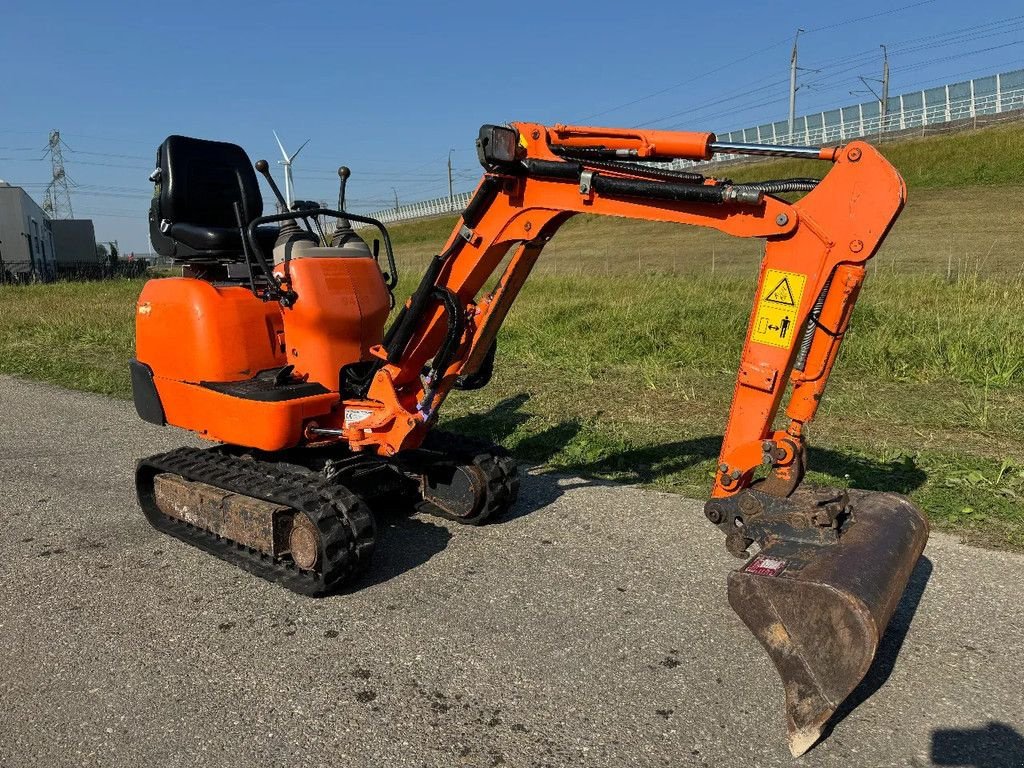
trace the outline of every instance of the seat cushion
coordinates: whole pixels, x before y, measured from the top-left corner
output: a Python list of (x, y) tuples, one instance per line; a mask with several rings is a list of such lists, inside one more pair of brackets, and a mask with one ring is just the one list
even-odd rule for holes
[[(198, 252), (221, 255), (226, 254), (236, 255), (240, 261), (244, 258), (240, 235), (237, 228), (217, 227), (205, 227), (183, 223), (174, 223), (166, 230), (166, 235)], [(256, 229), (257, 241), (265, 257), (269, 262), (278, 233), (278, 226), (263, 226)]]
[(241, 254), (241, 239), (237, 228), (215, 227), (206, 227), (185, 223), (174, 223), (165, 231), (170, 237), (198, 251), (235, 251)]

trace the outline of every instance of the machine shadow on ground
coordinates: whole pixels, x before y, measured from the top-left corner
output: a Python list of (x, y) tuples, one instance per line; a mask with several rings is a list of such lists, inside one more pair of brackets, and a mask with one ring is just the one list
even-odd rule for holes
[(343, 592), (354, 592), (388, 581), (409, 571), (417, 569), (446, 548), (452, 536), (444, 525), (427, 517), (413, 517), (377, 514), (377, 537), (372, 568)]
[(993, 721), (980, 728), (972, 729), (940, 729), (933, 732), (931, 742), (931, 759), (936, 766), (961, 766), (967, 768), (1019, 768), (1024, 765), (1024, 736), (1009, 725)]
[(903, 595), (880, 642), (875, 658), (865, 677), (835, 712), (822, 737), (822, 741), (828, 739), (837, 725), (859, 706), (875, 694), (889, 680), (933, 570), (932, 562), (927, 556), (921, 556), (910, 577)]
[[(690, 439), (608, 453), (590, 461), (558, 461), (557, 470), (563, 473), (635, 484), (653, 484), (704, 463), (710, 464), (718, 457), (722, 442), (721, 436), (707, 435)], [(909, 493), (923, 485), (928, 475), (907, 456), (887, 463), (837, 450), (812, 446), (810, 447), (809, 464), (816, 472), (847, 480), (851, 486), (864, 490)], [(533, 417), (524, 407), (529, 399), (529, 394), (521, 393), (501, 401), (485, 412), (471, 414), (444, 421), (443, 429), (487, 438), (502, 443)], [(515, 454), (524, 462), (541, 465), (548, 464), (562, 453), (583, 431), (582, 422), (570, 419), (521, 440), (515, 446)]]

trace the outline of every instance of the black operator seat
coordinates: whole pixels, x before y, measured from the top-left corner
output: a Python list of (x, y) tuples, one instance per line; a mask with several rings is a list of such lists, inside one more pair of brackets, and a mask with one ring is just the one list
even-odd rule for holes
[[(192, 263), (223, 263), (239, 261), (244, 258), (234, 204), (240, 204), (246, 225), (263, 214), (263, 201), (254, 169), (245, 151), (236, 144), (171, 135), (157, 149), (157, 167), (151, 177), (155, 187), (149, 215), (151, 240), (154, 248), (161, 255)], [(258, 237), (265, 253), (269, 254), (277, 235), (277, 227), (260, 227)]]

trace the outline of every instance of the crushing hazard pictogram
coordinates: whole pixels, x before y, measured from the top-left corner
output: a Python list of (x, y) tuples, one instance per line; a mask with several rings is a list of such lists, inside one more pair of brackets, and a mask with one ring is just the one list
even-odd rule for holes
[(765, 297), (765, 301), (787, 306), (795, 306), (796, 304), (788, 277), (784, 277)]
[(804, 274), (773, 269), (767, 269), (762, 281), (763, 289), (758, 302), (756, 315), (750, 337), (752, 341), (774, 347), (788, 349), (792, 347), (798, 334), (797, 319), (798, 310), (803, 294), (807, 278)]

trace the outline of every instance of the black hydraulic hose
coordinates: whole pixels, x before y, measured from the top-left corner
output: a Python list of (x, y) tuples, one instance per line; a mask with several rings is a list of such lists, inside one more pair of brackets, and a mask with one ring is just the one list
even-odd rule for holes
[(432, 360), (423, 396), (419, 407), (425, 418), (430, 417), (437, 385), (458, 349), (465, 327), (464, 311), (455, 293), (447, 288), (435, 287), (430, 296), (439, 301), (446, 312), (447, 320), (447, 329), (445, 339), (440, 349)]
[(442, 256), (434, 256), (431, 261), (420, 282), (410, 299), (409, 305), (401, 310), (385, 336), (384, 345), (388, 352), (387, 362), (391, 364), (397, 364), (400, 359), (414, 332), (416, 323), (430, 298), (443, 263)]
[[(428, 300), (431, 296), (436, 284), (441, 268), (446, 261), (459, 251), (466, 241), (461, 235), (443, 252), (433, 258), (416, 290), (411, 297), (408, 306), (403, 308), (389, 327), (384, 340), (384, 345), (388, 352), (387, 362), (394, 365), (399, 362), (423, 314)], [(476, 226), (485, 211), (496, 196), (502, 184), (501, 179), (489, 176), (485, 178), (462, 214), (462, 224), (471, 229)]]
[(626, 160), (614, 150), (606, 150), (595, 148), (577, 148), (551, 147), (552, 152), (571, 161), (584, 161), (588, 168), (621, 172), (640, 175), (646, 178), (670, 181), (683, 181), (695, 183), (703, 183), (706, 177), (702, 174), (645, 164), (636, 159)]
[[(556, 145), (549, 147), (550, 151), (557, 156), (577, 159), (610, 160), (622, 159), (625, 155), (628, 158), (629, 154), (624, 155), (620, 154), (618, 150), (611, 150), (604, 147), (569, 147)], [(624, 150), (627, 154), (630, 150)]]
[(697, 202), (720, 204), (727, 201), (726, 190), (730, 187), (688, 183), (654, 182), (644, 180), (619, 178), (594, 174), (591, 185), (593, 190), (604, 195), (630, 197), (678, 202)]
[(814, 336), (818, 321), (830, 288), (834, 274), (830, 274), (826, 281), (813, 306), (807, 321), (801, 341), (799, 351), (793, 368), (801, 373), (805, 370), (807, 360)]
[(538, 159), (526, 159), (522, 164), (527, 174), (531, 176), (578, 181), (581, 173), (585, 170), (582, 163), (574, 161), (554, 161)]
[(697, 173), (661, 168), (654, 166), (631, 162), (587, 162), (588, 167), (600, 170), (608, 170), (616, 172), (623, 172), (654, 180), (686, 182), (691, 183), (703, 184), (707, 177)]
[(446, 260), (459, 251), (466, 241), (459, 236), (443, 253), (433, 257), (416, 290), (410, 298), (409, 305), (401, 310), (386, 332), (384, 345), (388, 352), (387, 363), (397, 364), (416, 329), (432, 291), (435, 287), (440, 271)]
[(432, 298), (437, 299), (444, 307), (447, 317), (447, 332), (441, 348), (435, 355), (431, 365), (431, 379), (436, 379), (438, 375), (447, 369), (459, 346), (465, 325), (464, 309), (460, 305), (457, 295), (448, 288), (436, 287), (432, 292)]
[(463, 212), (462, 217), (463, 224), (471, 229), (475, 227), (486, 209), (494, 199), (501, 186), (500, 179), (490, 176), (486, 176)]
[[(694, 202), (716, 204), (731, 202), (757, 205), (763, 200), (763, 190), (742, 185), (709, 185), (701, 183), (691, 183), (615, 177), (592, 172), (591, 187), (594, 191), (606, 195), (681, 202)], [(522, 164), (529, 176), (576, 181), (580, 181), (584, 168), (582, 163), (528, 159)]]

